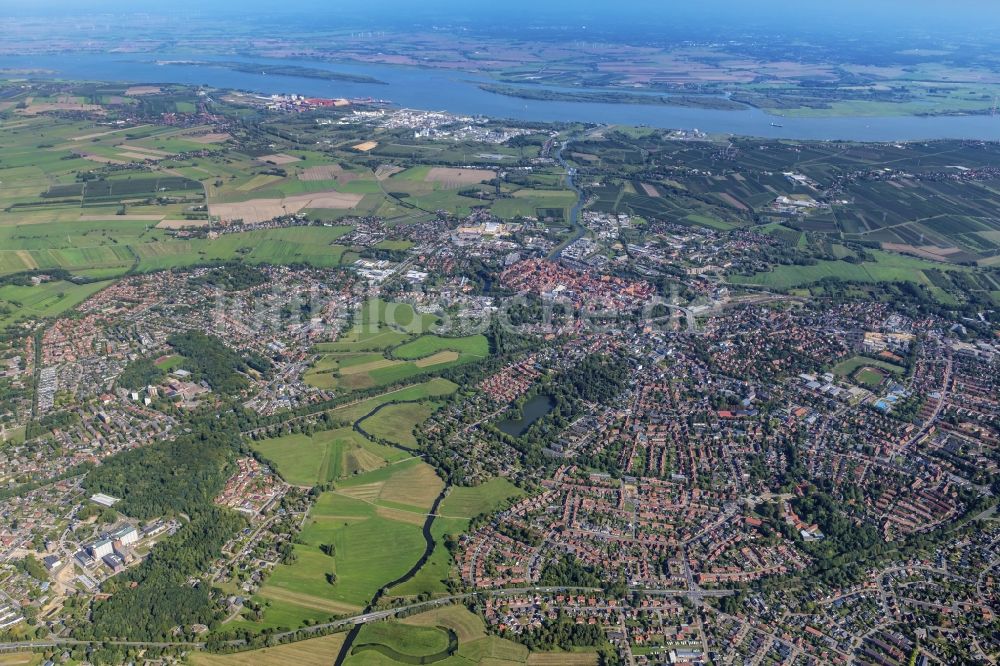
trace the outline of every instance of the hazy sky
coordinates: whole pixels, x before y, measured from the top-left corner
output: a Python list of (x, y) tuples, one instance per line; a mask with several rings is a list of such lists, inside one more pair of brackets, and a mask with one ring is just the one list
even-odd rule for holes
[(996, 0), (629, 0), (498, 0), (494, 3), (471, 3), (466, 0), (293, 0), (289, 3), (264, 0), (86, 0), (0, 0), (0, 14), (32, 15), (56, 12), (77, 14), (98, 11), (167, 13), (177, 15), (187, 13), (245, 16), (255, 14), (313, 14), (325, 20), (343, 19), (398, 22), (427, 20), (465, 22), (492, 21), (499, 30), (505, 23), (514, 27), (525, 22), (554, 21), (564, 24), (626, 25), (646, 26), (663, 23), (737, 26), (742, 23), (792, 30), (798, 29), (813, 30), (827, 26), (856, 26), (866, 30), (926, 29), (973, 30), (1000, 29), (1000, 3)]

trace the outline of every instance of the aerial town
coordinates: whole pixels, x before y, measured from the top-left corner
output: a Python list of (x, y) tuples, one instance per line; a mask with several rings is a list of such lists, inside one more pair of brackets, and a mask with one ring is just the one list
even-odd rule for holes
[[(959, 233), (917, 246), (872, 192), (890, 189), (909, 205), (949, 197), (951, 207), (986, 205), (998, 148), (990, 143), (872, 144), (862, 159), (823, 143), (710, 139), (707, 135), (574, 123), (517, 123), (470, 115), (400, 109), (377, 100), (155, 86), (88, 94), (102, 104), (59, 101), (90, 84), (12, 84), (5, 93), (25, 106), (0, 110), (0, 144), (19, 160), (35, 159), (18, 128), (53, 135), (44, 179), (22, 171), (1, 217), (0, 292), (0, 664), (238, 664), (258, 656), (270, 663), (395, 663), (651, 665), (995, 664), (1000, 657), (1000, 518), (995, 514), (1000, 483), (1000, 278), (987, 237)], [(830, 230), (861, 209), (855, 225), (888, 219), (880, 234)]]

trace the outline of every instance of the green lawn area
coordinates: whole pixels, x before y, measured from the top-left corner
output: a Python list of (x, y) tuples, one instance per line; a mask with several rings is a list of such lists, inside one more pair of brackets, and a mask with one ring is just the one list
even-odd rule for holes
[(255, 600), (266, 607), (261, 621), (256, 621), (244, 618), (240, 618), (224, 625), (220, 628), (227, 630), (240, 629), (248, 629), (252, 631), (262, 631), (266, 629), (293, 629), (299, 626), (305, 621), (319, 622), (326, 621), (345, 612), (347, 608), (330, 607), (326, 609), (306, 606), (283, 600), (255, 595)]
[(25, 439), (26, 429), (25, 425), (15, 428), (11, 428), (5, 429), (0, 439), (0, 444), (4, 445), (9, 444), (18, 445), (23, 443)]
[(356, 326), (349, 331), (336, 342), (328, 343), (318, 343), (313, 350), (317, 352), (346, 352), (350, 353), (357, 352), (382, 350), (409, 340), (413, 336), (399, 331), (385, 329), (373, 334), (365, 334), (363, 326)]
[[(308, 518), (295, 548), (296, 560), (288, 565), (279, 565), (260, 591), (262, 597), (290, 601), (305, 608), (334, 609), (340, 607), (347, 613), (351, 607), (363, 607), (381, 586), (403, 574), (418, 560), (425, 547), (419, 524), (383, 517), (377, 507), (365, 500), (332, 493), (323, 493)], [(359, 483), (376, 480), (385, 474), (376, 473), (358, 477)], [(325, 544), (333, 544), (336, 553), (332, 558), (319, 548)], [(332, 584), (327, 581), (327, 574), (336, 574), (336, 580)]]
[(480, 639), (487, 636), (483, 619), (470, 611), (464, 605), (456, 604), (441, 607), (412, 616), (401, 621), (406, 625), (433, 627), (446, 627), (455, 632), (461, 644)]
[(858, 369), (865, 366), (871, 366), (883, 369), (897, 375), (901, 375), (904, 371), (904, 369), (896, 365), (868, 357), (859, 355), (851, 357), (840, 362), (833, 367), (831, 371), (836, 375), (842, 377), (849, 377)]
[(375, 245), (376, 249), (397, 250), (406, 250), (413, 246), (413, 242), (406, 240), (384, 240)]
[(934, 268), (946, 271), (955, 270), (969, 270), (965, 268), (944, 267), (940, 264), (913, 257), (876, 250), (869, 250), (877, 261), (854, 264), (842, 261), (818, 261), (816, 265), (807, 266), (787, 265), (775, 266), (772, 270), (755, 274), (751, 276), (734, 275), (727, 278), (731, 283), (758, 285), (782, 290), (814, 283), (826, 277), (836, 277), (844, 280), (867, 283), (908, 281), (931, 287), (932, 283), (922, 271)]
[(397, 656), (396, 661), (411, 659), (427, 658), (447, 652), (450, 642), (448, 632), (436, 627), (405, 624), (395, 621), (387, 621), (367, 624), (362, 627), (352, 650), (352, 658), (346, 663), (357, 664), (372, 663), (367, 659), (375, 653), (392, 658)]
[(347, 631), (335, 634), (268, 648), (220, 655), (194, 651), (187, 659), (194, 666), (286, 666), (290, 664), (297, 666), (327, 666), (331, 661), (331, 657), (337, 655), (346, 637)]
[[(276, 264), (303, 263), (323, 267), (339, 266), (345, 248), (334, 242), (351, 228), (344, 226), (327, 227), (319, 226), (282, 228), (227, 234), (215, 239), (173, 239), (161, 229), (156, 229), (154, 220), (115, 220), (114, 210), (109, 212), (107, 221), (80, 221), (79, 216), (103, 214), (101, 210), (75, 208), (48, 214), (48, 220), (21, 226), (0, 226), (0, 274), (36, 269), (61, 268), (76, 272), (100, 270), (121, 273), (137, 262), (140, 271), (174, 268), (200, 263), (235, 259)], [(132, 212), (170, 217), (181, 213), (160, 207), (153, 210), (137, 210)]]
[(719, 230), (726, 231), (737, 228), (738, 225), (710, 216), (699, 214), (689, 214), (684, 219), (695, 224)]
[(290, 264), (301, 263), (319, 267), (334, 267), (340, 265), (345, 248), (333, 243), (350, 228), (341, 226), (337, 227), (295, 227), (272, 229), (225, 235), (213, 240), (173, 240), (136, 245), (131, 248), (139, 258), (139, 269), (144, 271), (180, 267), (198, 263), (239, 259), (252, 263)]
[(865, 367), (857, 372), (854, 377), (855, 381), (870, 389), (874, 389), (880, 386), (885, 377), (882, 371), (873, 368)]
[(433, 335), (424, 335), (412, 341), (395, 348), (391, 351), (395, 357), (403, 359), (418, 359), (430, 356), (440, 351), (448, 350), (471, 356), (484, 357), (489, 354), (489, 343), (485, 336), (480, 334), (471, 336), (451, 338)]
[(182, 355), (173, 354), (157, 360), (155, 364), (157, 368), (169, 372), (176, 369), (182, 365), (186, 359)]
[(310, 486), (327, 483), (359, 471), (370, 471), (406, 456), (400, 451), (371, 442), (351, 428), (341, 428), (336, 430), (320, 431), (312, 435), (294, 434), (250, 443), (252, 448), (275, 465), (277, 471), (288, 483), (301, 486)]
[(44, 661), (44, 655), (40, 653), (24, 652), (12, 652), (10, 653), (0, 654), (0, 666), (36, 666)]
[(403, 403), (387, 405), (371, 416), (361, 422), (360, 426), (371, 436), (408, 447), (415, 447), (417, 442), (414, 432), (415, 428), (428, 419), (444, 403), (438, 402), (419, 402), (417, 403)]
[(112, 281), (104, 281), (85, 284), (78, 284), (62, 281), (51, 281), (32, 286), (7, 285), (0, 287), (0, 329), (23, 319), (55, 317), (77, 306), (91, 296), (112, 283)]
[(470, 487), (454, 486), (442, 503), (439, 511), (444, 515), (451, 517), (473, 518), (481, 514), (494, 511), (504, 506), (509, 499), (524, 496), (525, 492), (506, 479), (497, 477), (478, 486)]
[(426, 562), (412, 578), (398, 585), (390, 590), (391, 596), (412, 597), (422, 594), (434, 596), (448, 594), (447, 582), (451, 574), (454, 561), (445, 544), (446, 535), (457, 536), (468, 530), (470, 520), (449, 518), (438, 516), (430, 528), (435, 544), (435, 548)]
[(450, 395), (456, 391), (458, 387), (454, 382), (440, 378), (435, 378), (428, 381), (387, 392), (356, 404), (338, 408), (330, 411), (332, 417), (352, 422), (368, 414), (378, 406), (389, 402), (398, 401), (403, 402), (421, 400), (425, 398)]
[(434, 315), (417, 313), (410, 304), (386, 302), (374, 299), (367, 302), (356, 316), (356, 322), (338, 342), (317, 344), (312, 351), (324, 355), (317, 359), (304, 378), (310, 385), (326, 389), (359, 390), (401, 382), (419, 375), (441, 370), (452, 365), (473, 361), (489, 354), (488, 340), (482, 335), (452, 338), (420, 333), (430, 330), (438, 321)]

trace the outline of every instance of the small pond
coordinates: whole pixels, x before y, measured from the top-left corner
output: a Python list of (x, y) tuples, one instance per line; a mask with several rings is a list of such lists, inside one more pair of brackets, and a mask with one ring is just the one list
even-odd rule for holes
[(525, 433), (533, 423), (553, 410), (556, 404), (554, 399), (548, 395), (538, 395), (531, 399), (523, 406), (521, 418), (517, 419), (506, 419), (498, 423), (497, 427), (503, 432), (512, 436), (518, 437)]

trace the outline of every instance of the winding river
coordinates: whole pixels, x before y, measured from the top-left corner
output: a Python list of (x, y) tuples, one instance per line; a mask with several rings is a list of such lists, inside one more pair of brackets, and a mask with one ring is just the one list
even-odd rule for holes
[[(436, 544), (431, 530), (440, 505), (450, 490), (450, 482), (446, 482), (426, 516), (422, 529), (422, 534), (425, 541), (425, 548), (423, 553), (414, 565), (402, 575), (396, 579), (385, 584), (378, 590), (363, 611), (366, 615), (375, 609), (385, 593), (415, 576), (428, 560), (433, 553)], [(348, 633), (335, 661), (335, 666), (341, 666), (350, 655), (359, 634), (364, 624), (354, 624)], [(398, 403), (391, 402), (377, 406), (373, 410), (357, 419), (353, 424), (353, 429), (363, 435), (372, 438), (363, 428), (362, 422), (384, 408)], [(383, 440), (379, 440), (388, 446), (392, 446), (412, 454), (418, 454), (415, 450), (404, 446)]]

